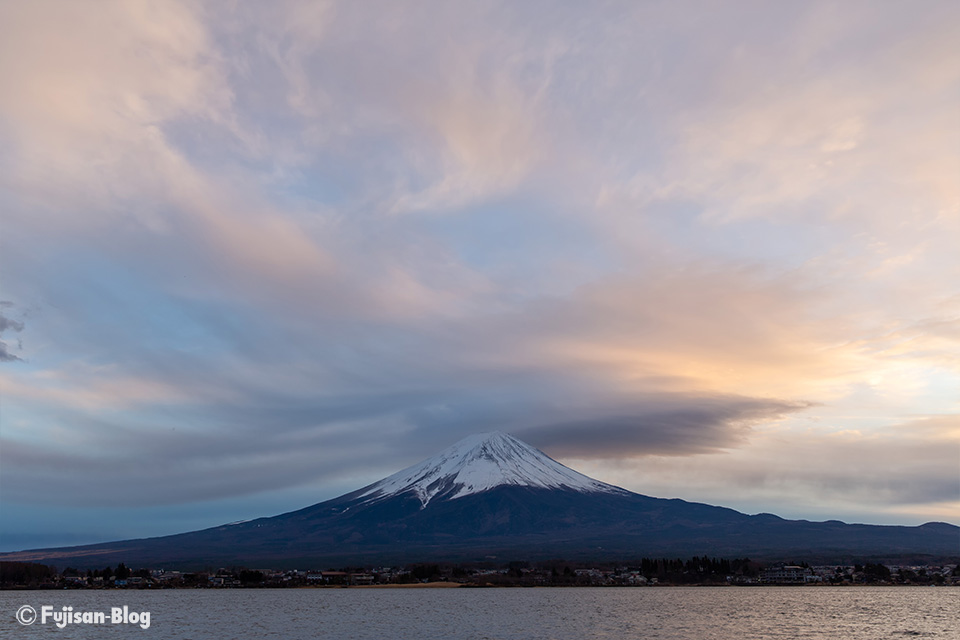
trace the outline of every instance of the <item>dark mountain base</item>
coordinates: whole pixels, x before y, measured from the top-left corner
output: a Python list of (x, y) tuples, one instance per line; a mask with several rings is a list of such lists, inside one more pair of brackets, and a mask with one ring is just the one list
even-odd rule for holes
[(917, 527), (859, 525), (830, 522), (789, 521), (769, 514), (750, 516), (729, 509), (682, 501), (659, 499), (626, 492), (618, 494), (505, 486), (455, 499), (430, 503), (424, 509), (413, 492), (375, 501), (356, 497), (359, 492), (283, 515), (172, 536), (77, 547), (8, 554), (0, 559), (36, 561), (91, 569), (123, 561), (129, 566), (188, 569), (227, 566), (318, 568), (336, 566), (396, 565), (422, 561), (465, 562), (566, 559), (583, 561), (626, 562), (643, 557), (689, 557), (694, 555), (765, 560), (805, 559), (810, 562), (845, 563), (854, 561), (943, 560), (960, 556), (960, 527), (934, 522)]

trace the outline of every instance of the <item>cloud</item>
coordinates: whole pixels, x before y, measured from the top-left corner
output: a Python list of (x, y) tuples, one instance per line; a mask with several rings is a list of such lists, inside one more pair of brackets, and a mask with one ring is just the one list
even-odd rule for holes
[[(163, 177), (173, 161), (161, 126), (176, 118), (195, 117), (213, 124), (224, 122), (231, 98), (198, 15), (187, 5), (173, 1), (160, 7), (138, 2), (104, 4), (97, 13), (68, 3), (40, 2), (4, 8), (4, 36), (0, 51), (0, 86), (18, 87), (0, 109), (3, 125), (2, 134), (11, 146), (5, 156), (6, 180), (16, 191), (49, 205), (44, 214), (58, 212), (57, 221), (73, 229), (129, 216), (148, 225), (160, 223), (155, 201), (164, 190)], [(67, 213), (79, 205), (86, 211), (81, 221)]]
[[(25, 326), (23, 322), (9, 317), (3, 310), (12, 307), (14, 303), (7, 301), (0, 301), (0, 337), (4, 332), (11, 331), (19, 333), (24, 330)], [(0, 362), (23, 361), (20, 357), (10, 352), (6, 341), (0, 340)]]
[(687, 456), (717, 452), (746, 445), (750, 438), (752, 425), (773, 423), (786, 415), (808, 408), (804, 404), (745, 398), (676, 394), (672, 396), (658, 395), (641, 402), (631, 415), (603, 415), (599, 409), (589, 419), (547, 424), (517, 432), (518, 436), (555, 456), (593, 459), (606, 458), (620, 459), (654, 455), (665, 456)]
[[(0, 375), (4, 389), (17, 396), (20, 401), (65, 409), (96, 410), (105, 411), (118, 408), (148, 404), (158, 404), (187, 398), (186, 388), (159, 380), (139, 379), (126, 375), (118, 375), (117, 371), (107, 371), (86, 367), (72, 367), (64, 371), (46, 371), (41, 374), (34, 373), (23, 376)], [(79, 371), (86, 369), (87, 377), (78, 380)]]
[[(851, 430), (802, 420), (755, 429), (749, 443), (720, 455), (683, 458), (657, 456), (634, 460), (604, 460), (596, 463), (576, 457), (581, 470), (596, 473), (606, 469), (609, 481), (649, 495), (672, 496), (730, 506), (752, 513), (765, 511), (792, 518), (838, 519), (884, 523), (918, 523), (918, 514), (927, 513), (926, 518), (956, 522), (960, 481), (956, 472), (960, 446), (960, 415), (925, 415), (903, 423), (888, 422), (881, 428)], [(684, 486), (684, 494), (677, 493), (677, 486)]]
[[(722, 504), (724, 486), (768, 504), (810, 505), (825, 495), (847, 495), (835, 508), (921, 509), (949, 493), (947, 435), (928, 448), (910, 415), (955, 415), (960, 368), (957, 158), (955, 8), (944, 3), (925, 12), (825, 3), (684, 9), (669, 5), (423, 5), (370, 7), (361, 3), (191, 4), (105, 3), (94, 12), (74, 4), (37, 2), (0, 7), (0, 197), (4, 212), (4, 294), (32, 309), (28, 372), (4, 378), (4, 499), (167, 504), (377, 479), (471, 432), (504, 429), (630, 488), (700, 493)], [(855, 442), (802, 429), (813, 415), (830, 415), (833, 432), (862, 431)], [(778, 460), (793, 459), (791, 446), (807, 457), (779, 476)], [(859, 451), (896, 470), (888, 483)], [(20, 320), (1, 315), (0, 331), (24, 331)], [(0, 359), (18, 358), (4, 343)]]
[(22, 359), (17, 356), (9, 352), (8, 345), (4, 342), (0, 340), (0, 361), (6, 362), (15, 361), (19, 361)]

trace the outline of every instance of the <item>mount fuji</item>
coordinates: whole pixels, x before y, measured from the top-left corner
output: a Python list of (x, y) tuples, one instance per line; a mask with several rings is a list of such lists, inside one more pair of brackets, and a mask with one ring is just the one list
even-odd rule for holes
[(495, 432), (470, 436), (434, 456), (357, 491), (294, 512), (177, 535), (66, 548), (1, 554), (0, 560), (56, 561), (83, 569), (121, 561), (132, 566), (191, 568), (237, 565), (283, 567), (389, 564), (423, 561), (534, 560), (628, 560), (641, 557), (708, 554), (723, 557), (748, 556), (757, 559), (807, 558), (833, 562), (855, 558), (890, 558), (951, 557), (960, 554), (960, 526), (933, 522), (916, 527), (861, 525), (830, 522), (789, 521), (771, 514), (747, 515), (724, 507), (644, 496), (588, 477), (559, 463), (509, 434)]

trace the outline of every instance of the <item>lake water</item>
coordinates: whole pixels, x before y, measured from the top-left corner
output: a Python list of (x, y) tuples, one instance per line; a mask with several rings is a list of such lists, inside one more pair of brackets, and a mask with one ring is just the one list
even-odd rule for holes
[[(375, 589), (92, 591), (0, 591), (0, 638), (150, 638), (202, 640), (273, 638), (287, 640), (323, 638), (350, 639), (408, 639), (433, 638), (483, 640), (564, 639), (736, 640), (768, 638), (789, 639), (845, 639), (960, 638), (960, 588), (900, 587), (699, 587), (657, 588)], [(25, 604), (40, 612), (42, 605), (74, 607), (74, 612), (105, 612), (106, 625), (70, 624), (60, 630), (51, 621), (24, 626), (16, 621), (16, 612)], [(127, 605), (129, 612), (150, 611), (150, 627), (109, 623), (111, 608)]]

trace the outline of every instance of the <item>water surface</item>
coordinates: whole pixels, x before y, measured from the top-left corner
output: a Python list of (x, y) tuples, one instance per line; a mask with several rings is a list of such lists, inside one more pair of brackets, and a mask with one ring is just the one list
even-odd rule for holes
[[(323, 638), (351, 639), (432, 638), (499, 640), (546, 639), (562, 640), (639, 638), (653, 640), (832, 639), (897, 640), (917, 637), (957, 640), (960, 636), (960, 588), (905, 587), (660, 587), (654, 588), (384, 589), (291, 589), (119, 591), (0, 591), (0, 638), (130, 638), (197, 639), (273, 638), (287, 640)], [(126, 604), (130, 611), (150, 611), (150, 627), (144, 630), (135, 625), (69, 625), (61, 630), (51, 624), (21, 626), (14, 617), (19, 606), (73, 606), (75, 611), (106, 611)]]

